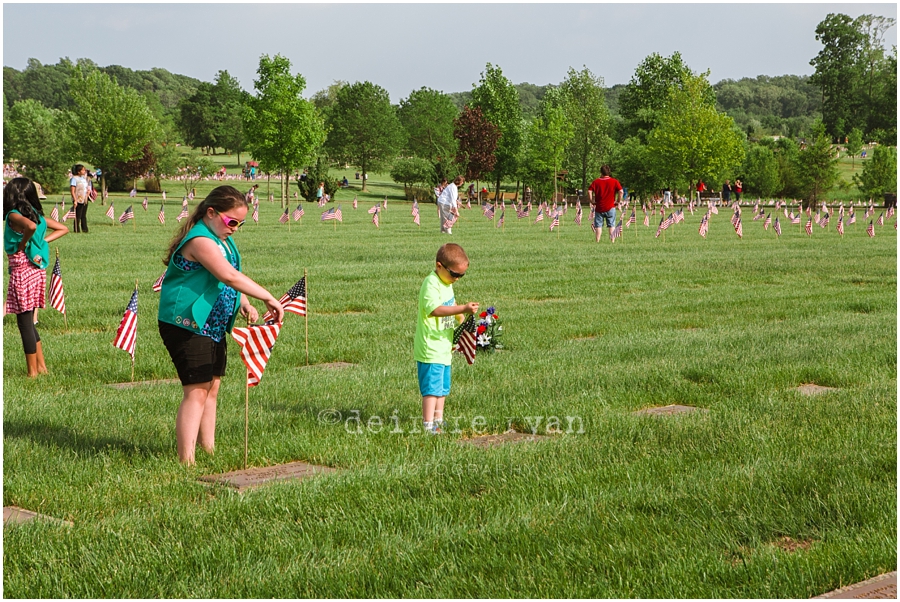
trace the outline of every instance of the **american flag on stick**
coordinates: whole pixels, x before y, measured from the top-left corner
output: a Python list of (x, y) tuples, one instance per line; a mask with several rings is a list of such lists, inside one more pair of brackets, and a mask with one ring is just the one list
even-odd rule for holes
[(118, 221), (122, 224), (135, 217), (133, 210), (133, 206), (129, 204), (129, 206), (123, 213), (120, 217)]
[(796, 225), (800, 224), (801, 222), (801, 214), (799, 213), (795, 215), (792, 211), (789, 217), (791, 224)]
[(558, 227), (560, 223), (559, 218), (560, 213), (561, 212), (558, 211), (554, 212), (552, 221), (549, 228), (550, 231), (553, 231), (555, 227)]
[(259, 205), (258, 203), (253, 205), (253, 207), (252, 220), (256, 223), (260, 222), (259, 221)]
[(379, 209), (379, 204), (376, 203), (373, 207), (368, 210), (367, 213), (372, 214), (376, 213)]
[(669, 217), (662, 217), (656, 233), (655, 237), (658, 238), (662, 231), (667, 230), (672, 223), (672, 219), (670, 215)]
[(875, 235), (874, 225), (872, 221), (870, 221), (870, 222), (866, 230), (866, 231), (869, 236), (870, 237), (874, 237)]
[(877, 219), (875, 223), (879, 226), (883, 226), (884, 224), (884, 212), (882, 212), (878, 219)]
[(453, 225), (454, 225), (458, 218), (458, 216), (454, 214), (451, 214), (449, 218), (445, 221), (443, 225), (444, 229), (451, 229)]
[(143, 199), (142, 203), (142, 207), (144, 211), (147, 211), (148, 209), (148, 198), (145, 196)]
[[(379, 208), (376, 204), (375, 209), (373, 213), (372, 223), (377, 227), (375, 228), (380, 228), (379, 221)], [(446, 221), (450, 222), (450, 219)]]
[(160, 292), (162, 287), (163, 281), (167, 272), (165, 270), (160, 276), (154, 283), (152, 286), (152, 290), (155, 292)]
[(825, 212), (824, 216), (820, 222), (820, 227), (825, 228), (826, 228), (830, 220), (830, 214)]
[(58, 254), (51, 274), (50, 283), (50, 306), (65, 315), (66, 311), (63, 284), (61, 276), (60, 263)]
[(110, 219), (115, 219), (114, 212), (114, 205), (112, 201), (105, 215)]
[(289, 215), (289, 208), (286, 207), (283, 213), (279, 218), (279, 222), (283, 224), (288, 223), (290, 218)]
[(115, 339), (112, 343), (114, 347), (127, 351), (131, 356), (133, 362), (134, 360), (136, 341), (137, 314), (138, 308), (138, 291), (136, 287), (127, 306), (122, 320), (118, 328)]
[(418, 204), (415, 200), (411, 212), (412, 218), (413, 216), (413, 221), (416, 225), (420, 225), (420, 214)]
[(836, 228), (838, 233), (842, 236), (844, 235), (844, 231), (843, 218), (839, 216), (839, 221)]
[(497, 222), (496, 227), (499, 228), (503, 226), (505, 218), (505, 210), (503, 210), (499, 219)]
[(537, 216), (534, 222), (535, 224), (540, 221), (544, 219), (543, 207), (541, 207)]
[(528, 209), (524, 210), (520, 207), (516, 209), (516, 211), (517, 219), (521, 219), (529, 216), (529, 212)]
[(355, 195), (353, 201), (352, 205), (354, 210), (358, 208), (358, 200), (356, 196)]
[(302, 204), (298, 204), (297, 208), (294, 211), (292, 215), (294, 221), (299, 221), (300, 219), (305, 213), (304, 209), (302, 208)]
[(777, 215), (773, 227), (776, 234), (776, 235), (780, 237), (782, 232), (780, 223), (778, 218)]
[(767, 215), (765, 220), (764, 223), (764, 231), (767, 231), (772, 222), (770, 214), (768, 215)]
[(806, 232), (808, 236), (811, 236), (812, 232), (812, 218), (810, 217), (806, 224), (805, 229)]
[(164, 206), (162, 203), (158, 215), (158, 220), (161, 224), (165, 225), (165, 213)]
[[(298, 281), (283, 295), (279, 301), (282, 305), (285, 312), (289, 312), (298, 315), (305, 316), (307, 312), (307, 303), (306, 278), (305, 276)], [(268, 310), (263, 317), (263, 321), (267, 322), (275, 318)]]
[(71, 209), (64, 215), (63, 220), (64, 222), (69, 219), (76, 219), (76, 216), (75, 205), (73, 204)]
[(701, 237), (705, 238), (708, 231), (708, 222), (709, 212), (702, 218), (699, 229), (699, 233)]
[(649, 214), (645, 212), (644, 214), (644, 218), (643, 225), (647, 227), (651, 226), (650, 225), (649, 218)]
[(494, 209), (492, 205), (485, 205), (485, 210), (484, 208), (483, 216), (487, 218), (488, 219), (492, 219), (494, 215)]
[(166, 192), (164, 189), (161, 194), (162, 194), (162, 197), (163, 201), (166, 200), (167, 196), (166, 197)]
[(136, 197), (137, 191), (135, 188), (132, 188), (130, 192), (129, 197), (132, 198)]
[(258, 386), (280, 331), (281, 323), (272, 323), (261, 325), (254, 325), (244, 328), (235, 327), (232, 331), (232, 336), (241, 348), (240, 356), (247, 369), (247, 383), (249, 387)]
[(53, 209), (51, 212), (50, 218), (56, 221), (60, 220), (59, 219), (59, 210), (57, 206), (58, 205), (54, 205)]
[(188, 205), (183, 205), (182, 210), (176, 218), (176, 221), (179, 222), (183, 219), (190, 217), (189, 216), (189, 212), (187, 206)]
[(851, 209), (849, 216), (848, 224), (854, 224), (856, 221), (856, 217), (855, 212)]
[(610, 230), (610, 236), (611, 242), (615, 242), (616, 238), (621, 238), (622, 235), (623, 221), (620, 219), (618, 224)]
[(453, 342), (454, 350), (463, 354), (468, 364), (473, 364), (475, 360), (476, 346), (476, 336), (477, 326), (474, 315), (470, 315), (467, 319), (462, 322), (454, 331)]
[(580, 202), (579, 201), (576, 208), (576, 212), (574, 221), (576, 225), (581, 225), (583, 212), (582, 209)]
[(742, 222), (739, 216), (736, 226), (735, 224), (735, 231), (739, 238), (742, 238), (743, 231), (742, 230)]
[[(626, 223), (626, 227), (630, 227), (630, 225), (632, 225), (636, 224), (636, 214), (634, 209), (632, 209), (632, 211), (628, 220)], [(693, 215), (693, 210), (692, 213)]]

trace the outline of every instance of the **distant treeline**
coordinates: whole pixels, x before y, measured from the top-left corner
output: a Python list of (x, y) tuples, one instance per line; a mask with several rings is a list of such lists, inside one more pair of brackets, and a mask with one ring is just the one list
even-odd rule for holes
[[(785, 135), (793, 137), (806, 130), (817, 117), (821, 117), (822, 101), (821, 91), (811, 83), (808, 76), (783, 75), (779, 76), (761, 76), (737, 80), (725, 79), (713, 85), (717, 100), (717, 109), (728, 114), (749, 137), (765, 135)], [(155, 117), (162, 123), (174, 126), (178, 121), (179, 102), (193, 95), (199, 88), (202, 80), (171, 73), (165, 69), (133, 70), (116, 64), (98, 69), (116, 78), (119, 84), (136, 90), (144, 96)], [(48, 108), (70, 109), (73, 104), (68, 88), (68, 80), (73, 62), (63, 58), (56, 65), (43, 65), (35, 59), (30, 59), (22, 72), (10, 67), (4, 67), (4, 109), (21, 100), (35, 99)], [(522, 116), (529, 120), (536, 117), (541, 100), (554, 84), (540, 85), (521, 83), (515, 85), (519, 98)], [(613, 124), (613, 138), (617, 138), (615, 125), (622, 121), (618, 108), (618, 96), (626, 85), (618, 84), (605, 89), (606, 101)], [(471, 100), (471, 91), (447, 93), (460, 112)], [(79, 63), (96, 66), (89, 59), (79, 59)]]

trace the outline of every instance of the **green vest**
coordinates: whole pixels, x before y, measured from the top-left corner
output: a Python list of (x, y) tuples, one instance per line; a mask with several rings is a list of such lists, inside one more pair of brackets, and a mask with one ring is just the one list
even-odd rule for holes
[[(31, 263), (36, 266), (46, 270), (49, 262), (49, 245), (44, 239), (47, 228), (47, 224), (45, 219), (39, 215), (39, 220), (36, 225), (36, 230), (27, 244), (24, 252)], [(15, 254), (22, 239), (23, 235), (13, 230), (7, 221), (4, 233), (4, 248), (6, 253), (10, 255)], [(41, 260), (40, 264), (34, 261), (35, 256), (39, 256)], [(16, 210), (11, 210), (10, 213), (22, 214)]]
[[(171, 257), (162, 285), (158, 317), (159, 321), (175, 325), (199, 334), (205, 324), (220, 293), (225, 286), (203, 266), (189, 272), (177, 267)], [(226, 250), (236, 258), (237, 270), (241, 271), (241, 257), (233, 240), (230, 236), (223, 242), (200, 220), (187, 234), (178, 246), (173, 254), (178, 253), (185, 243), (194, 238), (201, 237), (212, 239), (221, 249)], [(231, 332), (240, 305), (241, 293), (238, 291), (232, 314), (226, 330)]]

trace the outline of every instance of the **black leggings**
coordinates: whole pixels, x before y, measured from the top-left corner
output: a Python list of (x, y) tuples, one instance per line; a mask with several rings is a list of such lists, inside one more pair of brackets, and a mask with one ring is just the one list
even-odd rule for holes
[(88, 230), (86, 218), (87, 202), (82, 204), (76, 204), (75, 209), (76, 213), (75, 224), (75, 232), (88, 233)]
[(26, 355), (35, 354), (37, 350), (36, 344), (41, 341), (34, 322), (34, 311), (30, 310), (16, 315), (17, 324), (23, 343), (24, 351)]

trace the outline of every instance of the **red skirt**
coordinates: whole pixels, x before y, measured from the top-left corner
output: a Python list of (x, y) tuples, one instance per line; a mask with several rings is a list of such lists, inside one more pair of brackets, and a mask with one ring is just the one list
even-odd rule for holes
[(6, 314), (20, 314), (38, 308), (45, 308), (46, 271), (33, 265), (27, 258), (24, 252), (19, 252), (13, 255), (8, 255), (10, 277), (5, 309)]

